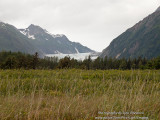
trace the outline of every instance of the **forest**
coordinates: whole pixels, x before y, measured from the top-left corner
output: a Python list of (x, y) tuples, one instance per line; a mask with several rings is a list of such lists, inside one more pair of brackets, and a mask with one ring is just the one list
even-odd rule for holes
[(68, 56), (64, 57), (66, 58), (59, 59), (56, 57), (48, 57), (40, 58), (37, 52), (34, 55), (26, 54), (19, 52), (14, 52), (8, 51), (10, 52), (3, 51), (1, 52), (0, 53), (0, 69), (66, 69), (70, 68), (70, 69), (74, 68), (78, 69), (95, 70), (97, 69), (102, 70), (117, 69), (122, 70), (141, 69), (160, 69), (160, 57), (149, 59), (144, 58), (140, 57), (132, 59), (124, 59), (126, 58), (118, 59), (106, 57), (104, 58), (98, 58), (94, 60), (93, 61), (89, 55), (85, 60), (77, 60), (72, 58), (72, 59)]

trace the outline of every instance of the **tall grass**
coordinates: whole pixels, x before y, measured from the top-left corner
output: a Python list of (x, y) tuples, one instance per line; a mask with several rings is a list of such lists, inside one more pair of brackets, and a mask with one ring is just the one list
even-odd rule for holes
[(30, 119), (41, 120), (47, 119), (56, 120), (69, 120), (94, 119), (99, 116), (111, 116), (109, 115), (102, 115), (98, 112), (128, 112), (132, 111), (137, 112), (144, 112), (144, 114), (138, 116), (144, 116), (150, 119), (159, 120), (160, 118), (160, 71), (148, 70), (141, 71), (139, 70), (122, 71), (118, 70), (105, 70), (107, 71), (98, 70), (92, 71), (73, 69), (68, 70), (3, 70), (0, 71), (0, 120), (11, 120), (15, 119), (19, 120), (32, 120)]

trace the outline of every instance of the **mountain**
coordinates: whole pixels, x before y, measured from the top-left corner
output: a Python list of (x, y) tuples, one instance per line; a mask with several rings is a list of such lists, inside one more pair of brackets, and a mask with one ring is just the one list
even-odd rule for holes
[(156, 11), (160, 11), (160, 7), (158, 7)]
[(127, 30), (111, 42), (109, 46), (105, 49), (103, 51), (101, 55), (99, 56), (104, 58), (105, 56), (118, 58), (135, 58), (139, 57), (139, 56), (148, 58), (149, 59), (155, 57), (160, 56), (160, 6), (156, 11), (135, 25), (131, 28)]
[(46, 54), (54, 54), (61, 53), (68, 54), (79, 53), (83, 53), (94, 52), (94, 51), (84, 46), (79, 43), (69, 41), (69, 40), (65, 35), (61, 34), (59, 34), (55, 35), (50, 33), (46, 30), (38, 26), (31, 24), (28, 28), (24, 29), (19, 29), (21, 33), (28, 37), (30, 39), (30, 43), (31, 43)]
[(33, 53), (38, 52), (41, 54), (43, 53), (39, 51), (36, 47), (31, 44), (29, 39), (25, 36), (19, 32), (19, 30), (15, 27), (9, 24), (3, 23), (5, 22), (0, 22), (0, 51), (8, 51), (17, 52), (19, 51), (24, 53), (35, 54)]
[(60, 34), (54, 35), (50, 33), (46, 30), (41, 28), (41, 27), (31, 24), (28, 28), (24, 29), (18, 29), (15, 27), (11, 25), (0, 21), (0, 51), (4, 51), (21, 52), (26, 53), (33, 54), (37, 51), (42, 58), (45, 54), (52, 54), (61, 53), (68, 54), (79, 53), (83, 53), (94, 52), (94, 51), (84, 46), (79, 43), (69, 41), (69, 39), (64, 35)]

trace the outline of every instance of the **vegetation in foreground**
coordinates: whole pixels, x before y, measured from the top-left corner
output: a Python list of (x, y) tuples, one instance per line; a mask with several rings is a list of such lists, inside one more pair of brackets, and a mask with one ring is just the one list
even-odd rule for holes
[(70, 69), (66, 70), (65, 69), (61, 70), (0, 70), (0, 120), (27, 119), (36, 119), (42, 120), (46, 119), (61, 120), (65, 120), (94, 119), (99, 116), (112, 116), (105, 114), (99, 114), (99, 112), (131, 112), (129, 111), (138, 112), (145, 112), (141, 115), (131, 115), (134, 116), (149, 117), (149, 119), (159, 120), (160, 118), (160, 71), (152, 70), (153, 71), (147, 70), (130, 70), (126, 71), (114, 70), (108, 70), (104, 71), (100, 70), (88, 70)]

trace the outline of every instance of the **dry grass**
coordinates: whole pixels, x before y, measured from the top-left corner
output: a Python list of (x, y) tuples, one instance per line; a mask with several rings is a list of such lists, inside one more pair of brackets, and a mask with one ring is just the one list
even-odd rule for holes
[(3, 120), (44, 120), (69, 120), (94, 119), (99, 116), (103, 116), (107, 117), (112, 115), (102, 115), (97, 112), (128, 112), (132, 111), (137, 112), (144, 112), (144, 115), (135, 115), (138, 116), (142, 116), (149, 117), (149, 119), (160, 120), (160, 71), (151, 71), (147, 70), (143, 71), (125, 71), (113, 70), (103, 71), (99, 70), (95, 71), (89, 71), (72, 69), (70, 70), (56, 70), (52, 71), (46, 70), (31, 70), (26, 71), (22, 70), (4, 71), (0, 71), (0, 119)]

